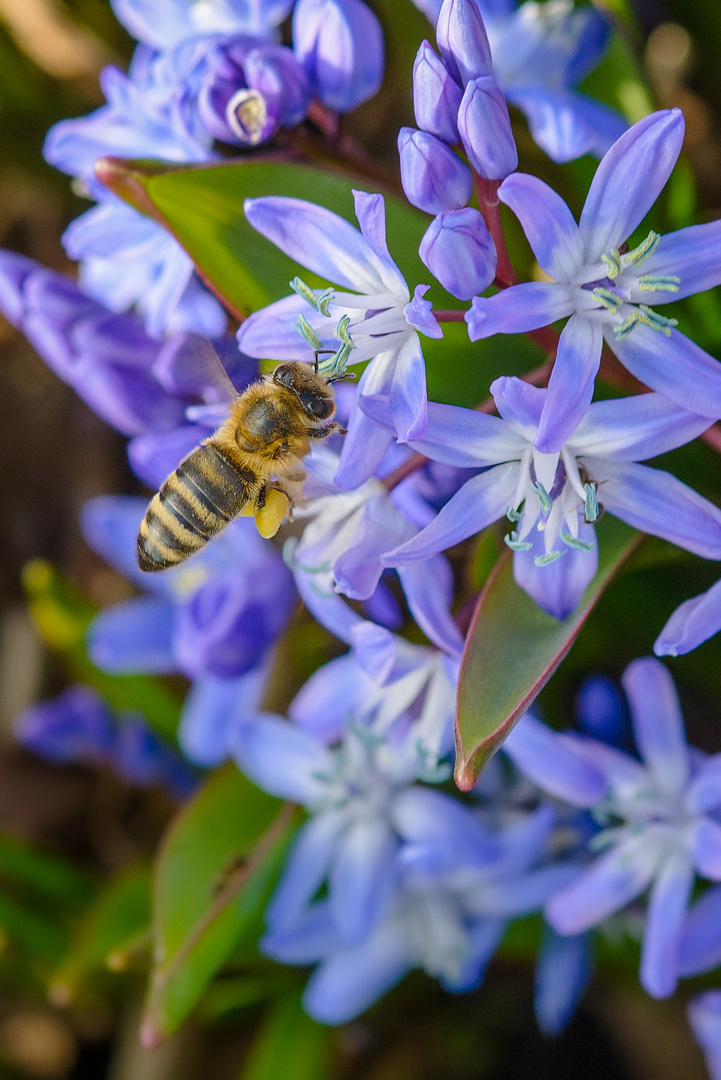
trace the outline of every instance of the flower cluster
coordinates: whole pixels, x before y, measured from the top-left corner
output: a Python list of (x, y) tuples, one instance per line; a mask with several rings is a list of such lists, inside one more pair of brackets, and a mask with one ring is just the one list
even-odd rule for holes
[[(251, 488), (254, 449), (271, 429), (277, 437), (263, 462), (272, 494), (293, 487), (292, 519), (277, 545), (260, 537), (244, 506), (212, 542), (196, 527), (204, 512), (224, 512), (186, 468), (185, 502), (162, 487), (179, 529), (204, 538), (201, 551), (160, 574), (142, 573), (137, 564), (137, 536), (148, 502), (136, 496), (105, 496), (84, 506), (81, 524), (86, 543), (139, 591), (96, 616), (87, 635), (88, 656), (105, 673), (182, 677), (188, 684), (177, 741), (192, 766), (209, 769), (231, 758), (257, 787), (306, 811), (265, 916), (261, 951), (284, 964), (314, 966), (303, 1000), (309, 1015), (331, 1025), (357, 1016), (413, 968), (421, 968), (453, 993), (477, 987), (513, 919), (534, 913), (542, 927), (536, 974), (536, 1011), (541, 1030), (554, 1035), (568, 1022), (591, 975), (592, 932), (642, 931), (640, 982), (653, 997), (669, 997), (680, 980), (721, 963), (721, 883), (721, 850), (721, 757), (688, 747), (672, 676), (655, 657), (632, 661), (622, 677), (631, 720), (616, 685), (600, 675), (582, 685), (576, 730), (558, 733), (527, 711), (466, 800), (451, 793), (454, 712), (475, 589), (458, 569), (458, 546), (486, 531), (512, 561), (519, 597), (542, 627), (571, 618), (598, 572), (603, 512), (705, 560), (721, 561), (721, 508), (667, 470), (643, 463), (696, 441), (721, 417), (721, 365), (678, 329), (685, 308), (663, 316), (656, 308), (721, 284), (719, 221), (661, 234), (641, 226), (670, 177), (683, 146), (684, 120), (679, 108), (651, 113), (632, 126), (574, 88), (603, 52), (609, 28), (601, 15), (569, 1), (449, 0), (421, 5), (435, 19), (437, 51), (424, 40), (412, 71), (416, 128), (402, 128), (398, 140), (402, 186), (409, 203), (435, 218), (414, 246), (433, 283), (419, 284), (386, 234), (386, 203), (377, 191), (353, 190), (357, 226), (320, 204), (268, 192), (241, 207), (250, 226), (310, 276), (278, 284), (277, 299), (246, 317), (231, 338), (224, 311), (172, 235), (103, 187), (99, 157), (156, 157), (175, 164), (213, 164), (230, 146), (246, 160), (283, 129), (313, 122), (312, 142), (342, 152), (336, 118), (374, 95), (383, 77), (383, 40), (377, 19), (361, 0), (202, 0), (114, 0), (118, 16), (139, 42), (128, 74), (109, 68), (102, 78), (107, 104), (87, 118), (62, 122), (47, 136), (46, 157), (76, 179), (97, 205), (68, 228), (65, 247), (80, 263), (80, 284), (11, 252), (0, 252), (0, 306), (49, 364), (97, 413), (129, 438), (128, 457), (137, 478), (156, 490), (200, 444), (229, 429), (235, 480)], [(20, 717), (17, 737), (46, 758), (110, 765), (127, 778), (188, 794), (196, 774), (134, 717), (115, 719), (90, 691), (78, 687)], [(451, 382), (454, 362), (442, 325), (452, 322), (473, 342), (503, 334), (534, 334), (549, 354), (540, 374), (495, 377), (474, 409), (428, 400), (423, 338), (442, 342)], [(507, 102), (524, 111), (536, 141), (559, 163), (589, 152), (601, 157), (577, 224), (566, 201), (538, 177), (520, 173)], [(299, 600), (317, 623), (325, 654), (282, 715), (268, 709), (268, 683)], [(676, 610), (655, 643), (658, 655), (688, 652), (721, 628), (721, 582)], [(317, 412), (308, 392), (271, 375), (259, 387), (260, 361), (309, 362), (336, 410)], [(721, 1010), (714, 992), (691, 1004), (691, 1022), (717, 1074), (721, 1057)], [(518, 283), (506, 246), (498, 200), (517, 217), (538, 265), (534, 280)], [(229, 406), (249, 391), (275, 393), (249, 443)], [(625, 367), (622, 396), (593, 400), (604, 347)], [(438, 285), (468, 305), (464, 311), (438, 311), (424, 295)], [(280, 465), (297, 440), (303, 470), (287, 478)], [(505, 714), (515, 720), (540, 688), (536, 682)], [(303, 419), (302, 433), (287, 418), (289, 401)], [(356, 387), (346, 371), (363, 368)]]

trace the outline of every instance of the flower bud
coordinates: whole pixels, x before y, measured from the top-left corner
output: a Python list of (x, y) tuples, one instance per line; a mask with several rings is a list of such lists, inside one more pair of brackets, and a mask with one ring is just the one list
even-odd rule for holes
[(312, 94), (326, 107), (342, 113), (354, 109), (376, 93), (382, 80), (384, 65), (384, 45), (381, 27), (374, 13), (360, 0), (299, 0), (293, 12), (293, 41), (296, 58), (305, 70)]
[(462, 96), (462, 91), (428, 42), (424, 41), (420, 47), (414, 64), (413, 75), (413, 98), (416, 122), (421, 129), (430, 133), (450, 144), (458, 142), (457, 116)]
[(473, 192), (473, 179), (470, 170), (446, 144), (431, 134), (410, 128), (401, 128), (398, 139), (402, 184), (409, 201), (418, 208), (432, 214), (439, 214), (445, 210), (458, 209), (468, 204)]
[(435, 218), (424, 235), (419, 248), (420, 258), (439, 283), (450, 293), (461, 300), (469, 300), (486, 289), (495, 278), (497, 259), (495, 246), (479, 211), (469, 206), (462, 209), (444, 212)]
[(439, 14), (436, 32), (437, 43), (445, 64), (453, 78), (462, 85), (478, 77), (492, 74), (492, 61), (490, 48), (481, 12), (475, 0), (444, 0)]
[(472, 80), (466, 86), (458, 116), (458, 126), (462, 142), (472, 166), (484, 178), (490, 180), (502, 180), (517, 169), (518, 157), (505, 99), (502, 92), (492, 77), (487, 76)]

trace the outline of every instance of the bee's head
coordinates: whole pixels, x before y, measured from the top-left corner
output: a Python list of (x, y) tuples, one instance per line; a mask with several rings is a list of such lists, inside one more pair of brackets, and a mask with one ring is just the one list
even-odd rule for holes
[(297, 397), (303, 411), (308, 418), (315, 421), (327, 421), (334, 415), (336, 407), (333, 389), (325, 377), (317, 373), (310, 364), (299, 362), (288, 362), (279, 365), (273, 370), (272, 379), (275, 384), (292, 391)]

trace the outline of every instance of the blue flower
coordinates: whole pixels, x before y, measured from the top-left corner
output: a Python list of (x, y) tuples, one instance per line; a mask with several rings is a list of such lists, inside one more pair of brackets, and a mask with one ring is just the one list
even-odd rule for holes
[[(636, 464), (637, 460), (651, 457), (690, 441), (703, 431), (711, 421), (684, 411), (656, 394), (593, 403), (559, 453), (541, 453), (537, 448), (537, 432), (551, 391), (534, 388), (516, 378), (500, 378), (491, 387), (501, 418), (436, 403), (429, 404), (429, 422), (425, 437), (410, 443), (413, 448), (443, 463), (485, 470), (465, 483), (430, 524), (409, 541), (383, 556), (385, 565), (394, 566), (432, 557), (507, 515), (514, 527), (505, 541), (514, 552), (514, 575), (519, 585), (547, 612), (561, 619), (574, 610), (598, 566), (594, 525), (602, 507), (632, 526), (664, 538), (706, 558), (721, 559), (721, 511), (668, 473)], [(379, 422), (389, 424), (387, 404), (378, 399), (365, 403)]]
[(361, 0), (298, 0), (293, 11), (293, 41), (295, 54), (305, 71), (314, 97), (329, 109), (343, 113), (353, 110), (376, 93), (382, 81), (384, 65), (384, 43), (380, 23), (371, 9)]
[(671, 615), (654, 644), (654, 651), (658, 656), (669, 655), (673, 656), (684, 655), (696, 648), (721, 630), (721, 580), (707, 591), (682, 603)]
[(696, 1040), (704, 1054), (710, 1080), (721, 1080), (721, 991), (712, 990), (704, 993), (691, 1000), (687, 1008), (688, 1020)]
[(251, 3), (246, 0), (110, 0), (117, 17), (136, 39), (157, 50), (168, 50), (193, 37), (217, 34), (249, 34), (268, 37), (273, 35), (277, 26), (288, 16), (293, 0), (261, 0)]
[(575, 805), (590, 807), (606, 829), (591, 840), (591, 851), (602, 851), (576, 880), (556, 894), (546, 905), (546, 916), (553, 927), (562, 934), (581, 934), (632, 902), (650, 887), (640, 971), (641, 983), (653, 997), (672, 995), (678, 979), (681, 935), (696, 874), (711, 880), (721, 880), (721, 824), (717, 818), (721, 800), (721, 773), (718, 756), (704, 759), (688, 751), (676, 689), (666, 669), (654, 657), (635, 661), (624, 672), (623, 683), (629, 702), (635, 739), (642, 762), (604, 743), (568, 734), (558, 736), (527, 716), (510, 736), (504, 747), (518, 766), (547, 791)]
[(721, 365), (676, 329), (676, 321), (658, 314), (653, 307), (708, 289), (721, 281), (719, 222), (687, 228), (662, 238), (654, 232), (630, 252), (624, 246), (665, 185), (681, 149), (685, 124), (678, 108), (647, 116), (621, 137), (603, 159), (592, 182), (578, 226), (563, 200), (540, 179), (520, 173), (506, 179), (498, 194), (520, 220), (538, 262), (551, 281), (522, 283), (488, 298), (476, 298), (466, 317), (472, 341), (499, 333), (525, 332), (571, 316), (562, 332), (535, 447), (547, 454), (559, 450), (580, 420), (590, 403), (604, 339), (623, 365), (642, 382), (688, 410), (713, 419), (721, 416)]
[[(569, 0), (558, 0), (551, 4), (540, 4), (532, 0), (517, 5), (515, 0), (465, 0), (470, 5), (477, 6), (482, 16), (492, 57), (493, 75), (509, 103), (516, 105), (526, 116), (533, 139), (554, 161), (567, 162), (588, 153), (601, 157), (626, 128), (625, 120), (612, 109), (577, 91), (575, 87), (598, 63), (606, 47), (609, 29), (607, 20), (594, 8), (575, 9)], [(439, 17), (442, 8), (439, 0), (415, 0), (434, 25)]]
[[(371, 359), (359, 382), (359, 398), (372, 394), (388, 394), (395, 428), (401, 439), (419, 437), (427, 423), (425, 370), (418, 330), (431, 337), (442, 337), (442, 332), (422, 295), (428, 287), (418, 286), (412, 300), (404, 278), (390, 256), (385, 239), (384, 197), (355, 191), (355, 205), (360, 232), (340, 216), (318, 205), (295, 199), (274, 196), (245, 201), (245, 212), (250, 223), (294, 260), (345, 291), (315, 290), (316, 307), (299, 295), (289, 296), (250, 316), (238, 331), (238, 344), (246, 355), (279, 359), (298, 359), (308, 352), (293, 321), (302, 316), (324, 347), (338, 344), (339, 320), (347, 315), (351, 319), (347, 328), (353, 347), (347, 362), (352, 365)], [(379, 437), (368, 430), (374, 426), (356, 406), (351, 417), (348, 437), (341, 460), (344, 465), (352, 451), (365, 460), (361, 445), (371, 441), (370, 461), (364, 475), (353, 479), (352, 488), (372, 474), (380, 459), (373, 451)], [(384, 453), (389, 442), (381, 431)]]

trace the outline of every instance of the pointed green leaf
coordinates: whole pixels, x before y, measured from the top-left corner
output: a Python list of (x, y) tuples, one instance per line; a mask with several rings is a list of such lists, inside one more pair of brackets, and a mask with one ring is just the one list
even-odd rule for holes
[(540, 610), (534, 602), (514, 581), (510, 554), (501, 558), (480, 597), (468, 635), (461, 665), (456, 708), (456, 782), (462, 790), (470, 790), (486, 763), (536, 697), (568, 652), (592, 609), (618, 569), (640, 541), (640, 534), (608, 514), (599, 525), (599, 570), (587, 589), (577, 610), (561, 622)]
[(254, 941), (262, 928), (262, 914), (276, 879), (289, 841), (297, 821), (297, 810), (265, 794), (248, 781), (232, 764), (217, 771), (175, 819), (158, 855), (155, 868), (153, 908), (155, 954), (142, 1037), (145, 1045), (153, 1046), (176, 1029), (196, 1005), (207, 985), (231, 953), (246, 937)]
[(302, 1009), (298, 992), (294, 991), (278, 997), (269, 1012), (250, 1053), (244, 1069), (240, 1080), (327, 1080), (332, 1030), (311, 1019)]
[(26, 887), (48, 900), (58, 904), (66, 904), (72, 906), (82, 905), (90, 899), (94, 888), (88, 876), (64, 859), (33, 847), (18, 839), (0, 834), (0, 879)]
[(59, 1005), (67, 1005), (75, 998), (79, 989), (88, 978), (105, 969), (110, 955), (125, 947), (127, 942), (150, 928), (151, 915), (150, 892), (151, 883), (150, 868), (145, 864), (139, 864), (122, 871), (109, 880), (82, 920), (74, 943), (68, 956), (52, 978), (50, 992), (53, 1002)]
[(47, 646), (62, 658), (72, 678), (82, 681), (97, 691), (113, 709), (139, 711), (160, 734), (174, 739), (179, 720), (181, 702), (159, 678), (143, 675), (112, 675), (98, 669), (87, 656), (85, 643), (87, 630), (98, 609), (51, 564), (41, 560), (33, 560), (23, 568), (23, 581), (30, 613), (40, 634)]

